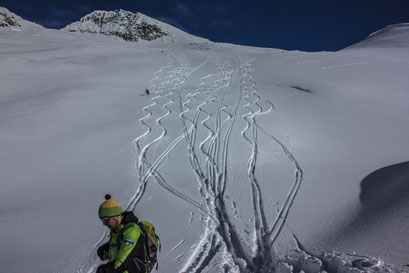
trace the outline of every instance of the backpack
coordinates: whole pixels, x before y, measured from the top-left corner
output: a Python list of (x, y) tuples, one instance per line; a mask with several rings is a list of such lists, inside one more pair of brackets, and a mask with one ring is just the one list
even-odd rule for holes
[[(151, 272), (156, 263), (156, 269), (158, 269), (157, 256), (157, 252), (161, 250), (160, 238), (157, 235), (153, 224), (149, 222), (145, 221), (135, 223), (140, 227), (143, 236), (145, 253), (145, 265), (147, 272)], [(122, 228), (120, 232), (120, 239), (122, 242), (123, 234), (124, 230), (128, 228), (130, 224), (135, 224), (133, 221)]]
[(159, 251), (160, 253), (161, 247), (160, 240), (155, 231), (154, 225), (152, 223), (145, 221), (143, 221), (138, 223), (138, 224), (141, 229), (145, 239), (145, 248), (147, 260), (147, 268), (148, 272), (150, 272), (156, 264), (156, 269), (158, 269), (157, 256), (157, 252)]

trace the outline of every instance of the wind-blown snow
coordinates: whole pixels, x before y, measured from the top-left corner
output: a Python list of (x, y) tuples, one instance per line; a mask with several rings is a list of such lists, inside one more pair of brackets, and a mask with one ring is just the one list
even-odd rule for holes
[[(1, 272), (91, 272), (99, 264), (94, 251), (108, 234), (97, 217), (97, 209), (107, 192), (141, 218), (153, 222), (162, 242), (158, 272), (407, 272), (408, 234), (408, 198), (401, 193), (407, 188), (409, 123), (409, 52), (406, 28), (395, 27), (339, 52), (292, 52), (214, 43), (167, 28), (170, 39), (129, 43), (115, 37), (46, 29), (23, 20), (21, 32), (0, 27), (0, 167), (1, 179), (0, 204), (0, 241), (4, 250), (0, 258)], [(366, 198), (375, 192), (381, 206)], [(395, 176), (385, 175), (392, 164)], [(378, 47), (387, 38), (388, 42)]]

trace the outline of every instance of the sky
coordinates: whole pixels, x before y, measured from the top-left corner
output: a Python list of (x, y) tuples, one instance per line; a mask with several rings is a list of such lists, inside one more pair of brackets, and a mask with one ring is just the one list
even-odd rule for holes
[(313, 1), (297, 0), (278, 1), (274, 0), (266, 1), (218, 0), (121, 0), (117, 1), (107, 0), (17, 0), (1, 0), (0, 5), (6, 8), (27, 20), (32, 21), (49, 28), (61, 28), (95, 10), (109, 10), (122, 9), (134, 12), (139, 12), (172, 25), (194, 35), (206, 38), (218, 42), (225, 42), (252, 46), (280, 48), (290, 50), (319, 51), (335, 51), (346, 47), (360, 41), (372, 33), (390, 24), (403, 23), (409, 23), (409, 0), (395, 0), (351, 1), (317, 0)]

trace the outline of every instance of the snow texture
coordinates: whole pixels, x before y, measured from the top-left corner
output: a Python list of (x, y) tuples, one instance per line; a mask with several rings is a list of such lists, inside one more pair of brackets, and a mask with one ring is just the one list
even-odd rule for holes
[[(128, 19), (137, 24), (143, 21), (144, 15), (136, 14), (123, 21), (124, 11), (110, 13), (95, 11), (92, 19), (84, 19), (66, 28), (80, 31), (50, 30), (21, 19), (18, 32), (6, 27), (0, 28), (0, 169), (1, 177), (0, 206), (0, 240), (3, 249), (0, 261), (0, 272), (93, 272), (100, 263), (96, 256), (96, 248), (107, 239), (108, 232), (97, 218), (97, 209), (107, 192), (143, 220), (153, 222), (162, 242), (158, 272), (275, 272), (279, 273), (368, 272), (409, 272), (407, 254), (409, 250), (408, 148), (409, 130), (409, 53), (407, 24), (391, 26), (358, 44), (337, 52), (320, 52), (314, 53), (250, 47), (210, 42), (190, 35), (158, 21), (154, 22), (167, 35), (150, 41), (127, 42), (117, 37), (78, 32), (125, 32)], [(103, 14), (119, 16), (122, 23), (97, 26), (96, 21)], [(2, 8), (1, 19), (19, 17)]]

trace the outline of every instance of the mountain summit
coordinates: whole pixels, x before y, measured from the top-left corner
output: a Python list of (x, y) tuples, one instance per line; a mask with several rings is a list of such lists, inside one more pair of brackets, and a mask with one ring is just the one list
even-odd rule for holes
[(75, 22), (62, 29), (72, 32), (84, 32), (118, 36), (127, 41), (134, 41), (145, 40), (149, 41), (168, 35), (159, 25), (156, 21), (149, 17), (139, 13), (134, 13), (123, 10), (117, 10), (113, 11), (95, 11), (81, 18), (80, 21)]
[(362, 41), (347, 48), (371, 47), (374, 48), (400, 48), (409, 47), (409, 23), (401, 23), (399, 24), (389, 25), (382, 29), (375, 32), (371, 34), (366, 38)]
[(22, 21), (23, 21), (22, 18), (11, 12), (7, 9), (2, 7), (0, 7), (0, 27), (3, 28), (7, 28), (13, 30), (19, 30), (21, 29)]

